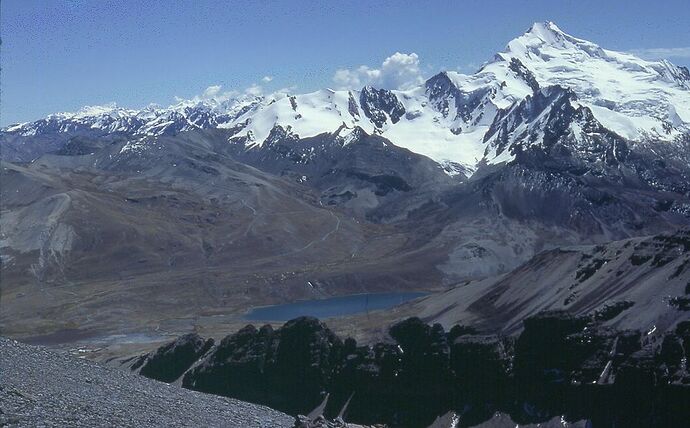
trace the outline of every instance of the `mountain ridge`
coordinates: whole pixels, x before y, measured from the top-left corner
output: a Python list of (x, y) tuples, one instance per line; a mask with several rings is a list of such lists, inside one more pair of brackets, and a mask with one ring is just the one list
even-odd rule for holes
[[(622, 53), (606, 50), (593, 43), (568, 35), (551, 22), (533, 24), (527, 32), (509, 42), (505, 49), (470, 76), (444, 70), (417, 87), (406, 91), (365, 88), (358, 90), (340, 90), (324, 89), (305, 94), (275, 93), (263, 96), (245, 95), (225, 100), (211, 99), (185, 100), (165, 108), (148, 107), (138, 110), (107, 106), (86, 107), (75, 113), (58, 113), (34, 122), (11, 125), (2, 130), (5, 140), (15, 137), (36, 137), (50, 133), (99, 135), (123, 133), (129, 136), (147, 136), (168, 135), (195, 129), (224, 128), (233, 130), (235, 138), (241, 138), (247, 150), (261, 146), (275, 126), (290, 127), (301, 139), (333, 132), (344, 124), (351, 129), (357, 125), (367, 132), (382, 135), (395, 144), (431, 158), (442, 165), (458, 164), (468, 171), (475, 171), (479, 163), (498, 163), (513, 160), (509, 153), (498, 153), (485, 143), (487, 134), (500, 111), (511, 108), (535, 93), (539, 87), (558, 86), (572, 90), (577, 97), (570, 102), (575, 107), (584, 106), (606, 128), (630, 141), (641, 142), (650, 140), (676, 142), (690, 134), (690, 72), (667, 61), (650, 62)], [(29, 161), (42, 153), (17, 154), (13, 160)], [(4, 141), (4, 147), (20, 143)]]

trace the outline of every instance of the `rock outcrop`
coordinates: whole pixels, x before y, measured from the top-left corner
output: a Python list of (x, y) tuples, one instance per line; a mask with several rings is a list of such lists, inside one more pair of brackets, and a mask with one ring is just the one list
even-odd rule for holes
[[(319, 401), (322, 392), (326, 389), (342, 356), (343, 345), (340, 339), (316, 318), (302, 317), (288, 322), (276, 332), (269, 325), (258, 329), (250, 325), (225, 338), (215, 347), (191, 370), (184, 375), (182, 386), (202, 391), (231, 396), (243, 396), (250, 400), (297, 413)], [(298, 385), (299, 393), (294, 392)]]
[(190, 333), (179, 338), (161, 347), (155, 351), (143, 357), (132, 366), (133, 370), (141, 367), (139, 373), (147, 377), (167, 382), (173, 382), (181, 376), (201, 357), (213, 346), (215, 340), (211, 339), (205, 340), (195, 333)]
[(280, 328), (248, 326), (225, 338), (201, 358), (183, 377), (183, 387), (257, 402), (294, 414), (303, 414), (321, 402), (315, 411), (297, 418), (296, 426), (315, 427), (345, 426), (343, 403), (347, 403), (347, 418), (358, 423), (384, 423), (394, 426), (427, 427), (439, 416), (454, 410), (462, 426), (471, 426), (491, 419), (497, 411), (507, 413), (517, 423), (538, 423), (548, 421), (559, 415), (570, 421), (590, 420), (597, 426), (672, 426), (690, 415), (681, 403), (690, 396), (690, 378), (686, 364), (690, 340), (690, 321), (682, 322), (669, 332), (618, 331), (603, 325), (600, 311), (584, 316), (576, 316), (564, 311), (548, 311), (526, 318), (522, 333), (516, 337), (481, 334), (469, 326), (456, 326), (446, 333), (440, 324), (428, 325), (418, 318), (410, 318), (393, 325), (389, 331), (391, 342), (360, 346), (351, 338), (342, 340), (315, 318), (303, 317), (290, 321)]

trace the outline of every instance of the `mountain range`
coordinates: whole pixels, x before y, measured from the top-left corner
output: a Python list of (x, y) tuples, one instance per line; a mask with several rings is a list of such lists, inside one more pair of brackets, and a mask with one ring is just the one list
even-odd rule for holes
[[(237, 317), (251, 305), (352, 293), (407, 289), (439, 290), (509, 272), (544, 251), (564, 246), (592, 245), (674, 231), (690, 223), (690, 72), (667, 61), (650, 62), (568, 35), (551, 22), (536, 23), (470, 76), (446, 70), (408, 91), (365, 87), (358, 90), (322, 90), (305, 94), (276, 93), (272, 95), (183, 101), (166, 108), (126, 109), (114, 106), (87, 107), (75, 113), (58, 113), (33, 122), (10, 125), (0, 132), (3, 184), (0, 247), (3, 269), (3, 302), (9, 302), (0, 319), (7, 332), (22, 337), (101, 335), (117, 331), (180, 331), (214, 317)], [(578, 293), (565, 306), (578, 305)]]

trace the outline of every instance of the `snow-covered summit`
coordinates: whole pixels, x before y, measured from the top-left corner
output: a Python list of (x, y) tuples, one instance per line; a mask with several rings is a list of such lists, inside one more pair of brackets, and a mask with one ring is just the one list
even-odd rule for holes
[(688, 132), (690, 121), (690, 74), (686, 68), (676, 66), (667, 61), (645, 61), (631, 54), (606, 50), (591, 42), (568, 35), (551, 22), (536, 23), (523, 35), (509, 42), (505, 50), (496, 56), (496, 61), (508, 62), (517, 59), (532, 72), (540, 86), (559, 85), (573, 90), (582, 104), (592, 109), (595, 116), (603, 125), (630, 140), (653, 139), (672, 140), (680, 134)]
[[(407, 90), (383, 90), (367, 87), (357, 91), (323, 89), (312, 93), (292, 95), (281, 93), (263, 96), (245, 95), (227, 99), (202, 99), (184, 100), (165, 108), (150, 106), (140, 110), (125, 109), (112, 105), (85, 108), (76, 113), (59, 113), (35, 122), (9, 126), (4, 132), (26, 137), (49, 133), (73, 133), (86, 132), (119, 133), (135, 136), (154, 136), (204, 128), (226, 128), (232, 131), (231, 140), (244, 142), (248, 150), (260, 148), (277, 125), (302, 138), (333, 132), (342, 127), (362, 129), (365, 133), (381, 135), (397, 145), (431, 158), (441, 164), (457, 164), (472, 171), (480, 163), (502, 162), (512, 159), (510, 150), (497, 149), (489, 137), (498, 127), (497, 120), (506, 120), (507, 114), (529, 97), (539, 96), (540, 90), (550, 87), (560, 87), (574, 93), (563, 105), (590, 110), (591, 116), (607, 129), (630, 141), (670, 142), (690, 134), (690, 72), (665, 61), (645, 61), (631, 54), (606, 50), (591, 42), (568, 35), (551, 21), (532, 24), (527, 32), (511, 41), (476, 73), (468, 75), (449, 71), (437, 74), (418, 87)], [(525, 129), (514, 122), (506, 125), (515, 131), (510, 135), (504, 133), (504, 140), (519, 144)], [(533, 130), (538, 121), (529, 124), (531, 138), (544, 134)]]

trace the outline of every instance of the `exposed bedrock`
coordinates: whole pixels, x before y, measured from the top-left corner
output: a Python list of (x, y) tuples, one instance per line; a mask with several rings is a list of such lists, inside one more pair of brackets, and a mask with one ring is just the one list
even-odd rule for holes
[(161, 347), (149, 355), (141, 357), (131, 368), (136, 369), (140, 368), (140, 374), (150, 378), (157, 379), (166, 382), (172, 382), (176, 380), (190, 368), (192, 364), (205, 354), (215, 344), (213, 339), (205, 340), (195, 333), (191, 333), (180, 337), (175, 340)]

